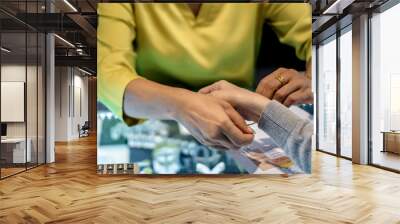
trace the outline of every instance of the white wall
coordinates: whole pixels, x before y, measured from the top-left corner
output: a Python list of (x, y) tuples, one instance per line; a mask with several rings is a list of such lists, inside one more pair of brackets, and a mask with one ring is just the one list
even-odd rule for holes
[[(16, 65), (2, 65), (1, 68), (1, 81), (16, 81), (25, 82), (25, 65), (20, 65), (14, 64)], [(23, 122), (20, 122), (16, 123), (7, 123), (7, 137), (25, 137), (25, 123)], [(5, 110), (7, 108), (1, 108), (1, 110)]]
[[(36, 113), (31, 112), (36, 110), (37, 103), (36, 94), (36, 80), (32, 77), (35, 76), (36, 78), (36, 66), (29, 66), (25, 67), (25, 65), (11, 64), (1, 65), (1, 81), (8, 82), (15, 82), (13, 81), (22, 82), (26, 82), (25, 78), (26, 74), (26, 70), (27, 68), (28, 79), (28, 83), (29, 87), (27, 89), (27, 103), (29, 108), (27, 108), (28, 129), (31, 127), (36, 131), (36, 123), (37, 117)], [(12, 122), (7, 124), (7, 133), (8, 137), (25, 137), (25, 122)], [(1, 108), (1, 110), (7, 110), (7, 108)], [(30, 132), (28, 131), (28, 138)]]
[(55, 108), (55, 123), (56, 127), (55, 138), (56, 141), (68, 141), (76, 139), (79, 137), (78, 129), (78, 125), (83, 125), (88, 119), (88, 78), (81, 72), (75, 68), (69, 67), (56, 67), (56, 75)]
[(69, 71), (67, 67), (56, 67), (55, 70), (55, 117), (55, 141), (67, 141), (68, 139), (69, 127), (68, 122), (69, 112), (68, 110), (69, 106), (68, 102), (69, 98), (68, 93), (69, 93), (69, 89), (70, 78), (68, 74)]
[(85, 75), (85, 77), (81, 76), (82, 73), (79, 73), (79, 75), (76, 75), (76, 71), (75, 69), (74, 82), (74, 94), (75, 105), (73, 109), (74, 110), (75, 110), (74, 116), (75, 115), (72, 120), (72, 126), (73, 128), (71, 133), (73, 137), (78, 137), (78, 130), (77, 128), (78, 124), (83, 125), (85, 121), (88, 121), (88, 79)]

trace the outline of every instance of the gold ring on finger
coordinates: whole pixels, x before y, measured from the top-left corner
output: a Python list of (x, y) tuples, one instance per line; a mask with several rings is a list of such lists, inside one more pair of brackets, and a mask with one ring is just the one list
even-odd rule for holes
[(280, 82), (282, 86), (286, 84), (286, 81), (284, 77), (280, 74), (278, 74), (277, 77), (274, 78)]

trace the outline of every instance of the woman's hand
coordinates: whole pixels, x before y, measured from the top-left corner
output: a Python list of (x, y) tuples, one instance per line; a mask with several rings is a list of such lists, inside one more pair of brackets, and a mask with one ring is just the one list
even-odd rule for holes
[(203, 94), (209, 94), (217, 98), (225, 100), (231, 104), (246, 120), (250, 120), (256, 122), (258, 121), (260, 116), (264, 109), (270, 101), (269, 99), (261, 95), (239, 87), (232, 84), (224, 80), (222, 80), (201, 89), (199, 92)]
[(252, 142), (254, 136), (252, 131), (246, 124), (244, 120), (234, 108), (229, 103), (222, 99), (189, 91), (184, 89), (167, 86), (145, 79), (137, 79), (130, 82), (125, 90), (124, 99), (124, 114), (130, 117), (153, 119), (173, 119), (183, 124), (198, 141), (208, 146), (227, 149), (235, 149)]
[(215, 148), (232, 149), (237, 149), (252, 142), (254, 136), (252, 131), (246, 124), (244, 120), (241, 116), (229, 103), (224, 100), (207, 95), (200, 94), (187, 91), (184, 95), (181, 101), (178, 101), (176, 113), (173, 117), (186, 127), (193, 136), (201, 143)]
[(272, 99), (282, 103), (283, 104), (288, 107), (295, 104), (304, 103), (313, 103), (313, 96), (311, 86), (311, 79), (295, 70), (283, 68), (280, 68), (275, 71), (261, 80), (256, 90), (256, 92), (270, 99)]

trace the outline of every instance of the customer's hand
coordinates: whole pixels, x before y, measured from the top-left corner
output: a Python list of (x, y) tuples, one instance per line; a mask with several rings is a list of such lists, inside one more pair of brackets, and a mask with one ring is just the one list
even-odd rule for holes
[(232, 84), (224, 80), (222, 80), (201, 89), (199, 92), (203, 94), (209, 94), (220, 99), (226, 100), (228, 102), (242, 115), (243, 115), (246, 120), (250, 120), (256, 122), (258, 121), (260, 116), (264, 109), (270, 101), (269, 99), (261, 95), (239, 87)]
[(187, 91), (182, 95), (181, 100), (178, 101), (176, 113), (173, 117), (186, 127), (193, 136), (201, 143), (211, 147), (227, 149), (237, 149), (252, 142), (254, 135), (251, 129), (246, 124), (244, 120), (241, 116), (229, 103), (224, 100), (207, 95)]
[(261, 80), (256, 90), (256, 92), (270, 99), (272, 99), (282, 103), (283, 104), (288, 107), (295, 104), (306, 103), (313, 103), (313, 96), (311, 86), (311, 80), (304, 75), (293, 69), (280, 68), (275, 71)]

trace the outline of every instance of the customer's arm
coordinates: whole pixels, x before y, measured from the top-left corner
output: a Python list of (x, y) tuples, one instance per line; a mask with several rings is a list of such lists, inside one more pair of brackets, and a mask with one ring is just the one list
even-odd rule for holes
[(230, 104), (223, 100), (203, 95), (179, 88), (162, 85), (140, 77), (135, 70), (136, 54), (133, 45), (136, 35), (136, 29), (134, 12), (132, 4), (99, 4), (98, 9), (99, 18), (98, 31), (98, 99), (116, 115), (130, 125), (136, 124), (137, 118), (152, 119), (173, 119), (182, 123), (198, 141), (204, 144), (218, 148), (238, 148), (252, 141), (253, 135), (242, 118), (233, 108)]
[(311, 142), (313, 131), (313, 126), (311, 122), (302, 119), (286, 107), (276, 101), (272, 101), (265, 97), (245, 89), (236, 86), (226, 81), (220, 81), (200, 90), (201, 93), (205, 94), (209, 94), (215, 97), (226, 100), (230, 103), (247, 119), (258, 123), (260, 129), (264, 131), (274, 140), (277, 145), (283, 149), (286, 153), (304, 172), (309, 173), (311, 170)]
[(283, 148), (288, 155), (304, 172), (309, 173), (311, 172), (311, 143), (313, 131), (313, 126), (311, 122), (303, 119), (283, 105), (276, 101), (270, 101), (266, 106), (259, 119), (258, 124), (259, 128), (263, 130), (275, 141), (277, 145)]

